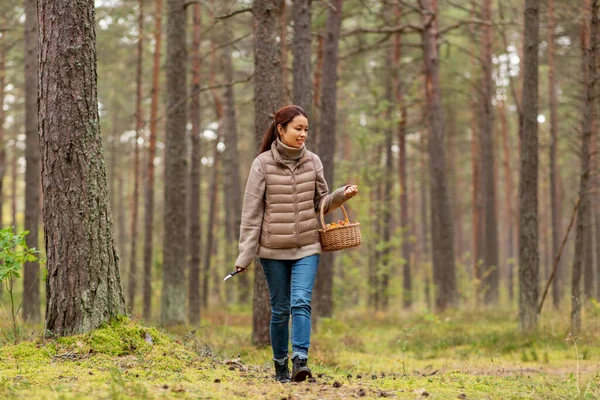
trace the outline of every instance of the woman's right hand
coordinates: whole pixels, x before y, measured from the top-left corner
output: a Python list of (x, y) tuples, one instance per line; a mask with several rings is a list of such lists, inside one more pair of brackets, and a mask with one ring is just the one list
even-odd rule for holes
[(244, 268), (236, 266), (236, 270), (238, 273), (242, 273), (247, 271), (248, 268)]

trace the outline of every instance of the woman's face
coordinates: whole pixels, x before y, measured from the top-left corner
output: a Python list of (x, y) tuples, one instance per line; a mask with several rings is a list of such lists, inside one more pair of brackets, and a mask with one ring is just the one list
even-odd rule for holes
[(308, 122), (307, 118), (302, 115), (298, 115), (288, 123), (285, 130), (280, 123), (277, 128), (281, 141), (288, 146), (296, 148), (301, 148), (304, 144), (305, 141), (308, 134)]

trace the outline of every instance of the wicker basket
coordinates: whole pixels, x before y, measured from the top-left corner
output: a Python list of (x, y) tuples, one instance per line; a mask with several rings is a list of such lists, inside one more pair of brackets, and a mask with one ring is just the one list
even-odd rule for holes
[(346, 221), (346, 225), (333, 227), (328, 229), (327, 230), (324, 218), (324, 201), (321, 202), (320, 218), (322, 227), (319, 231), (321, 247), (323, 252), (330, 252), (359, 246), (361, 243), (360, 223), (349, 223), (348, 215), (343, 205), (341, 207)]

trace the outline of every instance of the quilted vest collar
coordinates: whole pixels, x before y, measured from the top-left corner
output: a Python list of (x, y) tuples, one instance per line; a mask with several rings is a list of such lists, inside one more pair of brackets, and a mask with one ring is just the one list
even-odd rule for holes
[[(282, 156), (278, 149), (278, 140), (274, 140), (271, 146), (271, 151), (273, 158), (276, 162), (284, 164)], [(308, 160), (309, 158), (307, 154), (306, 148), (305, 146), (300, 150), (302, 150), (302, 154), (300, 158), (299, 157), (298, 162), (297, 166)]]

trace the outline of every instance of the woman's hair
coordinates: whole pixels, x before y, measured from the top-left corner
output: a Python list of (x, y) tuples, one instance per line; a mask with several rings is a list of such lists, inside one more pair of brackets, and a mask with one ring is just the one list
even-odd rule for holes
[(288, 123), (292, 121), (296, 116), (301, 115), (308, 119), (308, 116), (302, 107), (295, 105), (289, 105), (281, 108), (276, 112), (274, 121), (267, 130), (264, 135), (260, 149), (259, 154), (264, 152), (270, 149), (272, 144), (277, 138), (278, 134), (277, 130), (277, 126), (280, 125), (285, 129)]

